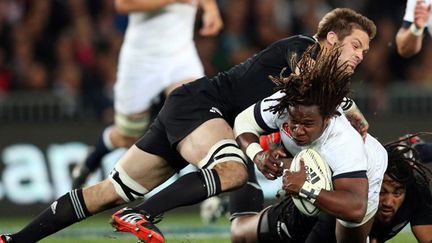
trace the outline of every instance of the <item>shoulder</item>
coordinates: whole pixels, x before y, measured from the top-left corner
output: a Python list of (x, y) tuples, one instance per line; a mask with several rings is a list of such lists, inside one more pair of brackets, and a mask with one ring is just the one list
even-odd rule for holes
[(306, 47), (311, 45), (317, 43), (316, 39), (311, 36), (303, 35), (295, 35), (290, 37), (279, 40), (270, 45), (269, 47), (284, 46), (288, 47), (297, 46), (302, 46)]

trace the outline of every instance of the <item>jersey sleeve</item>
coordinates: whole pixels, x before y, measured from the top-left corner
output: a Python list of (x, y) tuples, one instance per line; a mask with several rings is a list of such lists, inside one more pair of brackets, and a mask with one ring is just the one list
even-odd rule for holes
[(279, 120), (281, 119), (281, 115), (273, 112), (268, 109), (274, 106), (280, 102), (277, 100), (285, 95), (283, 93), (279, 91), (268, 97), (258, 102), (255, 107), (254, 114), (255, 119), (260, 127), (264, 130), (268, 132), (273, 132), (278, 131)]
[(366, 154), (366, 149), (362, 139), (358, 133), (353, 129), (345, 117), (342, 116), (337, 118), (335, 126), (339, 128), (338, 130), (334, 132), (333, 137), (328, 138), (325, 148), (322, 148), (321, 154), (327, 162), (329, 166), (332, 170), (334, 179), (341, 178), (354, 178), (365, 177), (368, 169), (368, 162)]
[[(416, 208), (412, 210), (412, 216), (410, 222), (411, 226), (422, 225), (432, 225), (432, 202), (428, 202), (422, 201), (422, 203), (417, 203), (421, 205), (418, 205), (414, 207)], [(422, 195), (417, 195), (420, 196)]]

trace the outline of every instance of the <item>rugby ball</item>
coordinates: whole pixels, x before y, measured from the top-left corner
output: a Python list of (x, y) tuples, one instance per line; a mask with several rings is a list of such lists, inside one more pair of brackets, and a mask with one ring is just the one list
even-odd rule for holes
[[(293, 159), (290, 167), (290, 171), (300, 171), (300, 159), (303, 159), (306, 173), (306, 180), (310, 183), (322, 189), (329, 190), (333, 190), (332, 178), (332, 174), (331, 170), (328, 165), (323, 159), (318, 152), (314, 150), (309, 148), (310, 149), (305, 149), (299, 152)], [(317, 207), (308, 200), (297, 196), (293, 196), (292, 198), (295, 205), (299, 210), (302, 213), (308, 216), (317, 216), (320, 211)]]

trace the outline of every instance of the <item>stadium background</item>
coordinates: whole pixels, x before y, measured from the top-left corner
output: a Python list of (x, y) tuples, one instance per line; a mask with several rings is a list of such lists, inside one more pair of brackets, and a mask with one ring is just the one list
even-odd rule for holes
[[(117, 58), (128, 17), (114, 13), (113, 0), (0, 0), (0, 214), (2, 219), (19, 215), (24, 216), (33, 215), (58, 196), (69, 190), (71, 166), (83, 158), (105, 124), (112, 122), (112, 86), (115, 80)], [(428, 35), (421, 53), (407, 60), (397, 56), (394, 40), (395, 35), (402, 21), (406, 0), (361, 1), (321, 0), (219, 0), (219, 4), (225, 25), (221, 34), (216, 38), (195, 37), (197, 46), (205, 67), (206, 75), (211, 76), (244, 60), (274, 41), (293, 34), (313, 34), (318, 21), (327, 11), (335, 7), (351, 7), (374, 20), (378, 28), (377, 36), (371, 44), (371, 50), (359, 68), (354, 78), (353, 97), (370, 122), (370, 132), (382, 142), (387, 142), (403, 134), (431, 130), (432, 114), (432, 47)], [(92, 184), (108, 173), (112, 165), (123, 151), (119, 150), (105, 157), (103, 169), (91, 180)], [(266, 195), (269, 199), (274, 193), (274, 184), (270, 184)]]

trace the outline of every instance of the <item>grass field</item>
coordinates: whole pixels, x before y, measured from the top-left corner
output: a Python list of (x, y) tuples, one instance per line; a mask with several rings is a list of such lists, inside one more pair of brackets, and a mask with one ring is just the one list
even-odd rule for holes
[[(200, 221), (198, 213), (189, 213), (173, 212), (165, 215), (164, 220), (157, 225), (165, 235), (167, 243), (221, 243), (230, 242), (229, 237), (229, 221), (225, 218), (219, 219), (215, 224), (209, 225), (203, 225)], [(110, 214), (107, 213), (78, 223), (39, 242), (46, 243), (94, 243), (113, 242), (124, 243), (137, 242), (137, 238), (129, 234), (113, 232), (108, 222)], [(20, 218), (16, 219), (6, 218), (0, 218), (0, 232), (12, 232), (19, 229), (28, 222), (28, 219)], [(389, 242), (394, 243), (405, 243), (416, 242), (409, 230), (405, 230)]]

